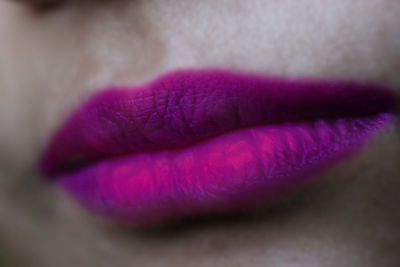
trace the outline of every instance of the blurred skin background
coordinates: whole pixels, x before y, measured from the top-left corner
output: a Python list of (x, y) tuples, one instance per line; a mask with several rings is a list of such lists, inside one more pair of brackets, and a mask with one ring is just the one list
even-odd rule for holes
[(400, 0), (209, 0), (130, 0), (65, 2), (40, 8), (11, 1), (0, 1), (0, 266), (207, 266), (400, 266), (400, 164), (400, 132), (398, 123), (385, 130), (355, 157), (332, 168), (310, 187), (281, 201), (272, 207), (246, 216), (229, 216), (200, 219), (148, 232), (122, 228), (86, 212), (67, 196), (41, 179), (35, 165), (51, 135), (69, 113), (93, 93), (110, 84), (140, 84), (151, 80), (163, 73), (179, 68), (214, 67), (290, 77), (324, 78), (374, 82), (387, 86), (400, 93)]

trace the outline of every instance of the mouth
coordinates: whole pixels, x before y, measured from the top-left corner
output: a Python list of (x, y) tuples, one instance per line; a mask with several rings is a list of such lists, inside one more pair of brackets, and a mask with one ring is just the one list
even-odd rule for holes
[(82, 204), (92, 210), (122, 222), (137, 225), (152, 225), (201, 214), (242, 212), (265, 205), (316, 179), (320, 173), (339, 161), (359, 151), (371, 138), (392, 121), (397, 98), (392, 92), (384, 87), (362, 83), (291, 79), (271, 77), (220, 70), (180, 70), (163, 76), (147, 85), (135, 87), (115, 87), (104, 90), (92, 97), (70, 116), (52, 138), (39, 163), (43, 174), (69, 192)]

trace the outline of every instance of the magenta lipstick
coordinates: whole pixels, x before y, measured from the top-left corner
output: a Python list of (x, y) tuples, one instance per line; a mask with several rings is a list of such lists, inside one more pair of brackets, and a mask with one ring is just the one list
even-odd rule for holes
[(200, 214), (237, 212), (265, 205), (317, 177), (319, 173), (341, 159), (359, 150), (367, 141), (392, 120), (397, 97), (384, 87), (362, 83), (290, 79), (252, 75), (220, 70), (184, 70), (168, 74), (146, 85), (131, 87), (115, 87), (104, 90), (95, 95), (74, 112), (54, 135), (40, 162), (40, 167), (43, 173), (69, 192), (90, 209), (121, 221), (138, 225), (154, 224)]

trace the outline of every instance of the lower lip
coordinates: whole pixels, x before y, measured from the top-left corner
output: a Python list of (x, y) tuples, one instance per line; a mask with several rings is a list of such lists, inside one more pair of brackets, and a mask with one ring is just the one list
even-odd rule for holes
[(104, 160), (75, 172), (61, 175), (57, 180), (60, 185), (76, 196), (79, 201), (90, 208), (120, 221), (137, 225), (150, 225), (198, 214), (236, 212), (264, 205), (314, 179), (318, 173), (344, 157), (357, 151), (371, 137), (391, 120), (391, 115), (386, 112), (358, 118), (341, 118), (299, 123), (289, 123), (248, 128), (224, 134), (198, 143), (193, 146), (155, 152), (150, 152)]

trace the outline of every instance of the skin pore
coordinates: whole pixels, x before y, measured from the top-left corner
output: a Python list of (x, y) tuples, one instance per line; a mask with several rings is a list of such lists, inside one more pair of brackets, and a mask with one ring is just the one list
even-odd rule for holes
[(397, 206), (400, 200), (400, 138), (399, 123), (394, 124), (369, 143), (361, 153), (324, 173), (323, 179), (271, 207), (248, 215), (197, 219), (177, 225), (151, 231), (142, 231), (120, 227), (88, 213), (62, 192), (40, 178), (35, 165), (49, 138), (69, 113), (95, 92), (109, 85), (128, 85), (145, 83), (166, 72), (177, 69), (213, 67), (292, 77), (322, 78), (372, 82), (387, 86), (400, 93), (400, 4), (399, 0), (296, 0), (206, 0), (200, 1), (180, 0), (96, 1), (71, 2), (40, 10), (6, 1), (0, 3), (0, 248), (5, 247), (13, 261), (30, 266), (280, 266), (400, 266), (400, 214)]

